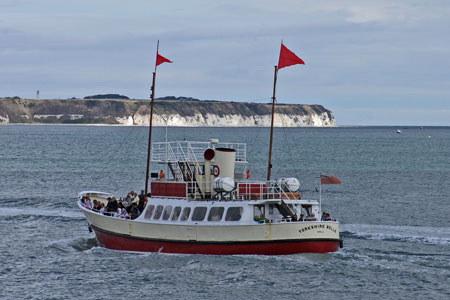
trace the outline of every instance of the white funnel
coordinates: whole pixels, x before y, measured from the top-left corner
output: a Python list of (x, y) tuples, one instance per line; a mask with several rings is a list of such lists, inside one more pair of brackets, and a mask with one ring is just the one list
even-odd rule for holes
[(215, 148), (215, 165), (213, 173), (215, 177), (228, 177), (234, 179), (235, 159), (236, 153), (236, 149), (224, 148)]

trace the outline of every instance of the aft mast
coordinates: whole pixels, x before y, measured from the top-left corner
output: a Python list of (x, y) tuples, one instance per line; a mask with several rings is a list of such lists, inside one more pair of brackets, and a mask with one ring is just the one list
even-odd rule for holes
[(271, 128), (270, 134), (269, 153), (268, 165), (267, 174), (267, 181), (269, 182), (271, 178), (271, 174), (272, 162), (271, 158), (272, 156), (273, 132), (274, 122), (274, 117), (276, 97), (276, 87), (278, 70), (285, 67), (297, 64), (305, 64), (303, 60), (301, 59), (291, 51), (281, 42), (281, 46), (279, 59), (278, 66), (275, 66), (274, 78), (274, 82), (272, 102)]
[(272, 106), (271, 125), (270, 135), (269, 152), (268, 166), (267, 175), (267, 181), (269, 182), (271, 178), (271, 174), (272, 162), (271, 163), (272, 151), (273, 137), (274, 117), (275, 106), (276, 96), (276, 84), (277, 80), (278, 66), (274, 66), (275, 69), (274, 74), (274, 84), (273, 89)]
[(148, 187), (150, 168), (151, 145), (152, 134), (152, 130), (153, 110), (154, 106), (155, 90), (156, 74), (157, 66), (165, 62), (171, 63), (173, 62), (159, 54), (159, 39), (157, 43), (157, 48), (155, 68), (153, 75), (151, 91), (151, 102), (150, 109), (149, 132), (148, 144), (147, 163), (146, 168), (145, 191), (145, 195), (147, 195), (148, 191)]

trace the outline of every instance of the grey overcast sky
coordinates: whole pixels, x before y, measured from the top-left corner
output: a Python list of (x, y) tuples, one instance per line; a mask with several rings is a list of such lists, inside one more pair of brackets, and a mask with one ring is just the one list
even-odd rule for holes
[(174, 1), (134, 0), (125, 1), (105, 0), (0, 0), (0, 97), (15, 96), (34, 98), (38, 89), (42, 98), (69, 98), (104, 93), (120, 93), (133, 98), (148, 99), (152, 73), (155, 61), (156, 43), (160, 39), (160, 53), (175, 62), (158, 67), (156, 96), (188, 96), (202, 99), (267, 102), (272, 95), (273, 67), (278, 61), (281, 38), (286, 46), (305, 61), (307, 65), (297, 65), (279, 70), (277, 97), (280, 103), (321, 104), (334, 112), (338, 125), (450, 125), (450, 0), (379, 0), (375, 1), (353, 0), (325, 0), (321, 1), (283, 0)]

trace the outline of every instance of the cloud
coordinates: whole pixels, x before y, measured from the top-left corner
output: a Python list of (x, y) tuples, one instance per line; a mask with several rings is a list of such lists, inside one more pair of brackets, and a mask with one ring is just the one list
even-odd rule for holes
[(121, 1), (66, 1), (44, 0), (40, 1), (10, 1), (0, 11), (0, 62), (2, 69), (0, 76), (0, 90), (7, 95), (33, 96), (37, 88), (54, 97), (82, 96), (99, 90), (118, 89), (129, 97), (147, 98), (156, 47), (156, 40), (161, 40), (161, 53), (174, 60), (174, 64), (161, 67), (158, 73), (158, 95), (192, 96), (203, 99), (240, 100), (268, 98), (272, 93), (273, 67), (277, 62), (281, 37), (287, 46), (306, 61), (306, 65), (287, 68), (280, 71), (277, 94), (279, 99), (286, 102), (307, 102), (322, 103), (335, 110), (342, 105), (364, 108), (379, 108), (390, 109), (389, 101), (397, 103), (399, 107), (409, 104), (412, 99), (432, 102), (435, 108), (442, 104), (437, 99), (448, 99), (450, 87), (450, 42), (448, 38), (450, 34), (450, 2), (435, 0), (432, 5), (418, 0), (398, 1), (379, 0), (375, 2), (357, 0), (335, 1), (271, 1), (267, 0), (235, 1), (178, 1), (162, 2), (134, 1), (125, 4)]

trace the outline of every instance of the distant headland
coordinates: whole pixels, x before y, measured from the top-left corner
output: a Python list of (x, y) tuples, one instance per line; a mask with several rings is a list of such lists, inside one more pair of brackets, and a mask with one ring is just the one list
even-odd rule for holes
[[(26, 99), (18, 97), (10, 97), (0, 98), (0, 124), (12, 124), (16, 123), (35, 124), (83, 124), (116, 125), (149, 125), (150, 100), (130, 99), (126, 96), (115, 94), (99, 95), (87, 96), (82, 99), (73, 98), (69, 99)], [(154, 126), (194, 126), (217, 127), (235, 127), (270, 126), (271, 104), (265, 103), (201, 100), (193, 98), (168, 96), (155, 100)], [(321, 127), (325, 126), (332, 127), (337, 125), (332, 112), (319, 105), (291, 104), (277, 104), (274, 125), (278, 127), (299, 127), (308, 126)]]

